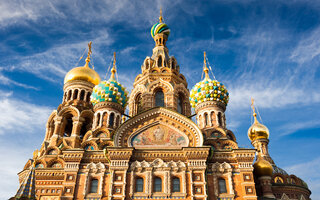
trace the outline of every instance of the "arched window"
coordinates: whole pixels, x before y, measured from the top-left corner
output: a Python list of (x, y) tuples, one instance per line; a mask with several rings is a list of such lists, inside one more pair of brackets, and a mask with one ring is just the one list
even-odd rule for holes
[(154, 192), (162, 192), (162, 179), (159, 177), (155, 177), (154, 180)]
[(155, 106), (158, 107), (164, 107), (164, 94), (162, 90), (160, 90), (156, 92), (155, 95)]
[(100, 124), (100, 119), (101, 115), (102, 114), (98, 113), (96, 119), (96, 126), (99, 126)]
[(184, 98), (185, 97), (181, 94), (179, 94), (178, 98), (177, 107), (177, 111), (182, 114), (184, 114), (183, 104)]
[(78, 93), (78, 89), (76, 89), (73, 94), (73, 99), (77, 99)]
[(176, 177), (175, 176), (172, 180), (172, 192), (180, 192), (180, 179)]
[(114, 117), (115, 117), (114, 113), (112, 113), (110, 114), (109, 123), (109, 127), (113, 127), (114, 121)]
[(138, 115), (142, 110), (142, 98), (141, 94), (138, 94), (136, 98), (136, 102), (135, 100), (136, 104), (136, 111)]
[(91, 94), (89, 91), (87, 94), (86, 101), (89, 102), (90, 102), (90, 98)]
[(163, 57), (159, 56), (158, 61), (158, 67), (162, 67), (162, 58)]
[(71, 98), (72, 92), (72, 90), (69, 90), (68, 93), (67, 101), (68, 100), (72, 99)]
[(144, 183), (143, 178), (138, 177), (137, 179), (136, 177), (135, 191), (136, 192), (143, 192)]
[(220, 194), (225, 193), (227, 193), (226, 183), (225, 179), (221, 178), (219, 180), (218, 178), (219, 192)]
[(208, 115), (206, 112), (204, 115), (204, 127), (207, 127), (208, 125)]
[(218, 114), (218, 125), (221, 126), (222, 126), (222, 116), (220, 111)]
[(88, 131), (90, 130), (92, 124), (91, 119), (90, 119), (86, 117), (84, 122), (82, 123), (80, 131), (80, 139), (82, 139), (87, 132)]
[(98, 180), (96, 179), (92, 179), (91, 182), (90, 189), (90, 193), (97, 193), (98, 187)]
[(81, 90), (80, 95), (80, 100), (85, 100), (84, 97), (85, 99), (84, 95), (85, 97), (85, 91), (83, 90)]
[(72, 115), (69, 115), (65, 116), (65, 117), (63, 121), (64, 126), (63, 131), (63, 135), (64, 137), (68, 137), (71, 136), (73, 125)]

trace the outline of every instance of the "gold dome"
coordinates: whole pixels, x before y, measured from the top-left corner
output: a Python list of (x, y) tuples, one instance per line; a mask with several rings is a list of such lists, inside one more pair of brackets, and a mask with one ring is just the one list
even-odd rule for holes
[(90, 82), (94, 84), (95, 85), (99, 84), (100, 80), (100, 77), (98, 73), (97, 72), (86, 65), (82, 67), (78, 67), (74, 68), (67, 73), (64, 80), (64, 83), (66, 83), (73, 80), (82, 80)]
[(260, 157), (262, 156), (258, 156), (258, 158), (256, 162), (255, 162), (253, 166), (254, 168), (254, 174), (259, 177), (264, 176), (272, 176), (273, 171), (273, 167), (272, 166), (268, 161), (263, 159), (263, 158)]
[(269, 137), (269, 131), (267, 127), (260, 123), (258, 121), (256, 118), (256, 114), (254, 113), (255, 120), (253, 125), (249, 128), (248, 132), (248, 136), (251, 141), (253, 141), (257, 139), (268, 139)]
[(85, 66), (81, 67), (78, 67), (74, 68), (67, 73), (64, 80), (64, 84), (70, 81), (75, 80), (82, 80), (87, 81), (94, 84), (95, 85), (99, 84), (100, 80), (100, 76), (99, 75), (95, 70), (90, 68), (89, 66), (90, 58), (92, 52), (91, 50), (91, 46), (92, 42), (89, 42), (88, 45), (88, 54), (86, 60), (85, 59), (86, 63)]

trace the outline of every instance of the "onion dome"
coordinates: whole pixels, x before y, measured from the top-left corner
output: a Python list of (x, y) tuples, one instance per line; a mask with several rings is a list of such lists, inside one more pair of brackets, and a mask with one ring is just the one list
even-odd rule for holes
[(259, 155), (258, 154), (258, 158), (257, 161), (254, 163), (253, 168), (254, 166), (254, 171), (253, 171), (255, 175), (259, 177), (264, 176), (272, 176), (273, 172), (273, 168), (271, 164), (266, 160), (265, 160)]
[(211, 80), (208, 73), (209, 69), (207, 68), (206, 61), (206, 55), (204, 51), (204, 67), (205, 79), (202, 81), (198, 83), (192, 88), (191, 93), (189, 99), (191, 106), (194, 108), (200, 103), (208, 101), (213, 101), (220, 102), (226, 105), (228, 104), (229, 99), (229, 95), (228, 91), (224, 85), (216, 80)]
[(268, 139), (269, 137), (269, 132), (268, 128), (264, 125), (260, 123), (259, 122), (257, 119), (257, 114), (255, 113), (255, 109), (253, 103), (253, 98), (252, 100), (252, 106), (254, 119), (254, 123), (252, 125), (249, 129), (248, 132), (248, 136), (251, 141), (253, 141), (257, 139)]
[(86, 59), (86, 63), (85, 66), (79, 67), (74, 68), (69, 71), (66, 75), (64, 80), (64, 84), (70, 81), (75, 80), (82, 80), (87, 81), (95, 85), (97, 85), (100, 81), (100, 77), (98, 73), (93, 69), (89, 67), (90, 57), (91, 53), (91, 46), (92, 42), (91, 42), (88, 44), (89, 48), (88, 55)]
[(151, 29), (151, 36), (154, 38), (155, 35), (159, 33), (162, 33), (168, 36), (169, 36), (170, 32), (170, 30), (168, 26), (164, 23), (163, 24), (162, 10), (160, 10), (160, 12), (159, 23), (154, 24)]
[(93, 88), (93, 91), (91, 95), (91, 101), (93, 105), (94, 105), (100, 102), (112, 102), (117, 103), (124, 107), (127, 105), (128, 99), (128, 93), (126, 89), (117, 81), (115, 79), (116, 68), (116, 64), (115, 53), (114, 54), (114, 58), (113, 67), (111, 70), (111, 75), (109, 80), (105, 80), (101, 82)]

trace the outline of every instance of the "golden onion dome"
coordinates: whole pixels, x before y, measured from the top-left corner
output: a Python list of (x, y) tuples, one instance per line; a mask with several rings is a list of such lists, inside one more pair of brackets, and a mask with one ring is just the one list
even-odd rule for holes
[(82, 80), (87, 81), (95, 85), (99, 84), (100, 80), (100, 76), (99, 75), (95, 70), (90, 68), (89, 65), (91, 55), (92, 51), (91, 50), (91, 46), (92, 42), (89, 42), (88, 47), (88, 54), (86, 60), (85, 59), (86, 63), (85, 66), (79, 67), (74, 68), (69, 71), (66, 75), (64, 80), (64, 84), (70, 81), (75, 80)]
[(94, 84), (95, 85), (99, 84), (100, 80), (100, 76), (99, 75), (96, 71), (91, 68), (86, 64), (85, 66), (79, 67), (74, 68), (69, 71), (66, 75), (64, 81), (64, 83), (66, 83), (73, 80), (82, 80), (87, 81)]
[(256, 117), (256, 113), (254, 113), (254, 122), (250, 128), (249, 128), (248, 132), (248, 136), (251, 141), (253, 141), (257, 139), (268, 139), (269, 137), (269, 132), (268, 128), (264, 125), (260, 123), (259, 122)]
[(255, 162), (253, 166), (254, 168), (254, 173), (257, 177), (266, 176), (272, 176), (273, 172), (273, 168), (271, 164), (266, 160), (264, 159), (260, 156), (258, 156), (258, 158), (256, 162)]

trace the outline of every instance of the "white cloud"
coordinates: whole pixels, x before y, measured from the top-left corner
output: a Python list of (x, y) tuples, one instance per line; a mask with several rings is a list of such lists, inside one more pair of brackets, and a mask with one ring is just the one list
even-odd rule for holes
[(320, 127), (320, 120), (312, 120), (310, 121), (309, 120), (305, 121), (291, 122), (283, 125), (277, 129), (277, 133), (278, 131), (280, 134), (280, 136), (290, 135), (291, 134), (301, 130), (305, 130), (307, 129)]
[(46, 122), (53, 109), (45, 106), (41, 106), (26, 102), (21, 99), (15, 99), (11, 93), (6, 93), (1, 91), (1, 93), (6, 94), (0, 97), (0, 122), (1, 120), (0, 127), (0, 135), (4, 134), (21, 133), (31, 133), (40, 127), (45, 127)]
[(320, 175), (319, 171), (320, 167), (320, 157), (318, 157), (313, 160), (309, 162), (298, 164), (291, 166), (285, 167), (286, 171), (290, 174), (294, 174), (305, 181), (308, 184), (309, 188), (312, 192), (311, 198), (314, 200), (320, 200)]
[[(304, 63), (312, 61), (312, 60), (320, 55), (320, 45), (319, 47), (320, 39), (319, 37), (320, 33), (320, 26), (313, 31), (303, 36), (304, 39), (303, 39), (299, 42), (297, 46), (292, 53), (290, 57), (292, 60), (300, 64), (304, 64)], [(314, 67), (318, 67), (320, 66), (316, 66)]]
[(7, 77), (2, 74), (1, 73), (1, 66), (0, 69), (0, 84), (7, 85), (14, 85), (25, 88), (26, 89), (40, 90), (38, 88), (28, 85), (14, 81)]

